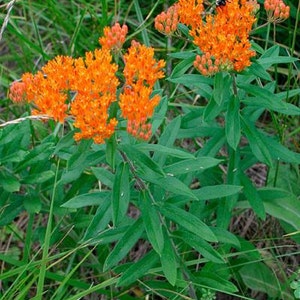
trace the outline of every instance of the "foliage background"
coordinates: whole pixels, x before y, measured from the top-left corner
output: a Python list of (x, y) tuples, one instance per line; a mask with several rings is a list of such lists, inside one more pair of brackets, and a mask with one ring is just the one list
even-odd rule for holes
[[(2, 124), (29, 115), (29, 107), (12, 103), (7, 97), (8, 86), (26, 71), (35, 72), (57, 54), (79, 56), (98, 47), (98, 39), (104, 27), (118, 21), (129, 26), (128, 46), (132, 38), (154, 47), (158, 58), (167, 59), (168, 80), (162, 81), (156, 90), (164, 95), (153, 119), (153, 125), (157, 130), (150, 144), (140, 143), (121, 131), (122, 144), (110, 139), (106, 145), (95, 145), (90, 141), (74, 142), (72, 123), (62, 125), (31, 120), (1, 127), (0, 136), (1, 163), (0, 170), (1, 298), (8, 299), (132, 299), (149, 297), (153, 299), (241, 299), (256, 299), (266, 297), (273, 299), (293, 299), (300, 287), (298, 271), (300, 217), (299, 190), (299, 62), (299, 5), (296, 0), (287, 2), (291, 8), (291, 18), (275, 27), (258, 27), (266, 22), (266, 16), (261, 8), (254, 37), (261, 60), (253, 64), (248, 73), (236, 77), (244, 96), (241, 107), (231, 107), (226, 93), (230, 93), (231, 77), (227, 74), (218, 75), (214, 78), (204, 78), (192, 69), (190, 51), (195, 48), (183, 39), (166, 39), (153, 28), (153, 18), (173, 3), (164, 1), (16, 1), (0, 42), (1, 80), (0, 93), (1, 99), (0, 116)], [(208, 99), (213, 92), (223, 105), (209, 105)], [(2, 25), (7, 12), (6, 2), (0, 5)], [(239, 134), (243, 137), (238, 147), (228, 147), (229, 143), (234, 144)], [(230, 113), (242, 109), (243, 121)], [(238, 131), (236, 125), (244, 121), (242, 130)]]

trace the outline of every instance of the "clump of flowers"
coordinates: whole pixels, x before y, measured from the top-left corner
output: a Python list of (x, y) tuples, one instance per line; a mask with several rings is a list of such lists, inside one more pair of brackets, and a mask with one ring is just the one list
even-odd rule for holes
[(123, 117), (128, 119), (127, 130), (128, 132), (137, 137), (147, 140), (151, 135), (151, 124), (147, 124), (147, 120), (153, 115), (154, 109), (160, 101), (160, 96), (158, 95), (151, 97), (152, 90), (156, 81), (160, 78), (164, 78), (164, 74), (161, 69), (165, 66), (165, 62), (162, 60), (156, 61), (154, 58), (154, 49), (150, 47), (147, 47), (133, 40), (131, 46), (128, 50), (128, 53), (124, 55), (125, 66), (124, 70), (125, 82), (124, 90), (120, 96), (120, 103), (119, 103)]
[(282, 0), (265, 0), (264, 5), (264, 7), (267, 13), (268, 21), (272, 23), (278, 23), (282, 22), (288, 18), (290, 13), (290, 7), (286, 5), (285, 4)]
[(99, 43), (101, 44), (102, 48), (105, 48), (110, 50), (113, 52), (117, 53), (121, 50), (126, 38), (126, 36), (128, 32), (128, 28), (125, 24), (121, 27), (119, 23), (115, 23), (112, 27), (105, 27), (104, 30), (104, 36), (99, 38)]
[[(9, 97), (16, 102), (26, 101), (32, 103), (34, 107), (33, 114), (46, 116), (62, 123), (68, 117), (74, 119), (74, 127), (80, 130), (74, 134), (75, 140), (88, 139), (93, 139), (95, 143), (102, 143), (113, 134), (118, 123), (117, 119), (110, 115), (111, 104), (118, 99), (117, 90), (120, 82), (116, 74), (118, 70), (118, 65), (112, 62), (112, 56), (111, 52), (120, 51), (124, 42), (128, 30), (126, 25), (121, 26), (117, 23), (111, 28), (106, 28), (104, 37), (99, 39), (102, 48), (85, 54), (85, 56), (75, 59), (65, 56), (58, 56), (49, 62), (36, 74), (27, 73), (23, 74), (21, 81), (14, 82), (10, 88)], [(124, 57), (125, 66), (124, 71), (125, 82), (120, 99), (120, 105), (123, 117), (128, 118), (128, 132), (142, 139), (148, 139), (151, 135), (151, 124), (147, 123), (160, 99), (159, 95), (151, 96), (155, 81), (164, 76), (162, 69), (165, 65), (164, 61), (155, 61), (154, 56), (154, 49), (142, 45), (134, 41), (128, 52)]]
[(178, 10), (179, 18), (180, 22), (189, 26), (192, 28), (195, 28), (199, 26), (202, 22), (201, 16), (204, 11), (203, 0), (196, 0), (192, 1), (188, 0), (179, 0), (178, 3), (179, 5)]
[(155, 29), (168, 36), (173, 34), (177, 29), (178, 24), (179, 20), (178, 9), (179, 4), (174, 4), (173, 6), (169, 7), (169, 9), (165, 12), (163, 12), (157, 16), (156, 15), (155, 22)]
[(97, 49), (93, 52), (87, 52), (84, 60), (81, 58), (74, 60), (74, 81), (71, 88), (77, 92), (76, 97), (72, 103), (70, 112), (75, 117), (74, 126), (80, 129), (80, 132), (75, 133), (74, 140), (87, 139), (92, 138), (95, 143), (103, 143), (105, 139), (110, 137), (113, 133), (117, 124), (117, 120), (114, 118), (109, 119), (109, 108), (112, 102), (116, 101), (116, 93), (119, 82), (115, 74), (116, 74), (118, 67), (117, 65), (112, 63), (112, 57), (108, 49)]
[(256, 54), (251, 48), (249, 38), (249, 34), (255, 21), (255, 11), (257, 8), (257, 4), (256, 0), (235, 0), (225, 1), (225, 4), (217, 6), (215, 14), (204, 14), (203, 0), (197, 0), (193, 1), (185, 0), (178, 0), (178, 13), (180, 22), (190, 27), (190, 34), (193, 38), (193, 42), (201, 51), (203, 55), (197, 55), (194, 65), (203, 75), (210, 76), (220, 71), (226, 70), (239, 72), (251, 64), (250, 59)]
[(11, 85), (8, 96), (11, 100), (17, 103), (20, 102), (24, 102), (22, 101), (26, 100), (26, 90), (25, 83), (21, 81), (14, 81)]

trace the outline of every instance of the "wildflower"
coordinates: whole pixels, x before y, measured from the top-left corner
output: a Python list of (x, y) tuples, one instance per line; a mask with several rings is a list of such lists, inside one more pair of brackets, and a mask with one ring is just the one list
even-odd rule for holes
[[(254, 12), (253, 14), (254, 6), (253, 1), (249, 2), (246, 0), (232, 0), (227, 2), (225, 6), (221, 6), (217, 7), (217, 15), (208, 15), (206, 18), (206, 22), (198, 23), (197, 27), (191, 29), (190, 33), (194, 40), (194, 44), (198, 46), (204, 54), (209, 52), (209, 56), (216, 62), (214, 65), (219, 67), (219, 71), (224, 70), (234, 70), (239, 72), (251, 64), (250, 59), (256, 53), (250, 49), (251, 45), (248, 38), (252, 26), (255, 21)], [(195, 65), (199, 66), (199, 58)], [(216, 72), (215, 68), (212, 73)]]
[(193, 28), (197, 27), (202, 21), (201, 16), (204, 11), (203, 0), (193, 0), (195, 1), (187, 0), (179, 0), (178, 3), (179, 5), (178, 10), (179, 18), (180, 22), (184, 24)]
[(157, 16), (156, 15), (155, 22), (155, 28), (162, 33), (168, 36), (174, 33), (177, 29), (178, 24), (179, 20), (178, 11), (178, 4), (175, 4), (169, 8), (166, 12), (163, 12)]
[(194, 62), (194, 66), (202, 75), (207, 76), (211, 76), (220, 71), (221, 68), (219, 59), (215, 59), (208, 52), (204, 54), (200, 56), (201, 55), (197, 55), (195, 60)]
[(290, 13), (290, 7), (284, 4), (285, 3), (281, 0), (265, 0), (264, 5), (264, 7), (267, 13), (268, 21), (272, 23), (278, 23), (282, 22), (288, 18)]
[(21, 102), (25, 100), (26, 98), (26, 87), (24, 82), (20, 81), (15, 81), (11, 84), (8, 96), (13, 102)]
[(35, 115), (38, 114), (44, 114), (62, 123), (67, 115), (68, 107), (68, 91), (70, 88), (68, 78), (73, 71), (73, 59), (65, 56), (57, 56), (56, 58), (50, 61), (35, 75), (28, 73), (23, 74), (21, 82), (16, 85), (14, 83), (11, 88), (10, 96), (12, 100), (24, 100), (34, 103), (35, 108), (32, 113)]
[(123, 45), (125, 41), (126, 36), (128, 32), (128, 28), (125, 24), (121, 27), (119, 23), (115, 23), (111, 28), (109, 27), (105, 27), (104, 30), (104, 36), (99, 38), (99, 43), (101, 44), (102, 48), (105, 48), (117, 53), (121, 50)]
[(117, 120), (114, 118), (109, 119), (109, 108), (112, 102), (116, 100), (116, 93), (119, 82), (115, 74), (117, 70), (117, 65), (110, 62), (112, 59), (108, 49), (98, 49), (93, 52), (87, 52), (84, 61), (81, 57), (74, 62), (75, 68), (75, 79), (72, 85), (72, 90), (76, 90), (76, 97), (72, 103), (70, 112), (75, 118), (74, 126), (81, 130), (74, 135), (75, 140), (86, 139), (93, 139), (95, 143), (103, 143), (105, 139), (110, 137), (112, 135), (117, 124)]
[(154, 50), (138, 43), (138, 42), (132, 40), (132, 44), (128, 51), (128, 53), (124, 55), (125, 66), (124, 70), (125, 82), (124, 90), (120, 96), (120, 103), (119, 103), (123, 117), (128, 119), (127, 130), (130, 134), (145, 140), (149, 139), (151, 135), (151, 124), (147, 123), (148, 118), (152, 116), (155, 108), (158, 104), (160, 100), (160, 96), (158, 95), (151, 97), (152, 90), (156, 81), (160, 78), (164, 78), (164, 73), (160, 70), (165, 66), (165, 62), (161, 60), (157, 62), (154, 58)]

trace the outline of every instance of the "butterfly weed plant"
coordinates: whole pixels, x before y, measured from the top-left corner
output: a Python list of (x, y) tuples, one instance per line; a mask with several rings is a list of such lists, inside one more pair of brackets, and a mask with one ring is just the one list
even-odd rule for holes
[[(101, 1), (101, 18), (92, 6), (84, 1), (69, 2), (68, 13), (77, 16), (75, 27), (64, 21), (61, 28), (67, 26), (74, 35), (68, 39), (62, 33), (63, 47), (54, 55), (43, 54), (44, 64), (39, 63), (22, 74), (2, 75), (8, 87), (7, 97), (1, 106), (0, 143), (0, 221), (2, 238), (0, 295), (2, 299), (136, 299), (226, 299), (232, 296), (242, 299), (254, 299), (260, 292), (272, 299), (293, 299), (293, 282), (298, 279), (296, 266), (283, 266), (281, 258), (295, 258), (299, 253), (298, 249), (300, 224), (299, 153), (299, 60), (295, 49), (299, 9), (280, 0), (267, 0), (260, 4), (254, 0), (225, 0), (215, 2), (179, 0), (161, 13), (159, 1), (148, 7), (134, 1), (129, 5)], [(257, 241), (245, 235), (240, 221), (245, 212), (255, 218), (264, 234)], [(99, 19), (97, 44), (89, 43), (90, 49), (83, 48), (83, 22)], [(40, 25), (35, 21), (36, 43), (23, 36), (23, 48), (30, 46), (35, 51), (43, 44), (41, 33), (46, 34), (43, 25), (51, 17), (43, 10)], [(291, 45), (282, 44), (275, 32), (289, 32), (283, 24), (291, 15), (295, 17), (294, 32), (290, 32)], [(20, 31), (13, 20), (3, 21), (1, 30), (20, 37)], [(35, 20), (33, 14), (39, 12), (39, 3), (19, 4)], [(255, 169), (267, 171), (262, 182), (258, 185), (249, 171)], [(287, 253), (277, 254), (276, 242), (284, 236), (289, 245), (281, 246)], [(53, 18), (61, 13), (58, 4), (47, 2)], [(270, 219), (277, 227), (263, 230)], [(7, 7), (7, 16), (12, 13), (11, 8), (15, 1), (11, 1)]]

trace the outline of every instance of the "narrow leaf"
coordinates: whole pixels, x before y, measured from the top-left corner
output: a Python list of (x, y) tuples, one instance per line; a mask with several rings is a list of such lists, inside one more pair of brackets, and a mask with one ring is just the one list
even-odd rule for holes
[(170, 235), (169, 237), (166, 231), (164, 231), (164, 240), (165, 240), (162, 254), (160, 258), (161, 259), (162, 269), (165, 276), (169, 283), (174, 286), (176, 282), (177, 276), (177, 266), (178, 268), (176, 256), (174, 248), (172, 244), (172, 243)]
[(217, 242), (217, 239), (213, 232), (211, 231), (209, 227), (198, 218), (190, 213), (186, 212), (186, 211), (181, 209), (176, 206), (171, 204), (165, 203), (160, 209), (161, 213), (166, 217), (178, 224), (178, 225), (183, 227), (187, 230), (199, 236), (208, 241), (213, 242)]
[(242, 190), (242, 186), (230, 185), (216, 185), (214, 186), (209, 186), (201, 187), (200, 189), (194, 190), (193, 191), (198, 200), (205, 200), (216, 199), (225, 197), (237, 194), (238, 193)]
[(198, 158), (191, 159), (187, 159), (183, 161), (169, 165), (164, 168), (165, 173), (169, 173), (174, 175), (178, 175), (187, 173), (195, 171), (204, 171), (204, 170), (215, 166), (222, 162), (222, 160), (214, 159), (216, 158), (206, 157), (196, 157)]
[(265, 143), (261, 136), (252, 124), (245, 118), (241, 117), (243, 130), (248, 139), (250, 146), (251, 150), (258, 160), (268, 165), (268, 166), (272, 166), (273, 165), (270, 150), (265, 144)]
[(140, 202), (141, 203), (140, 208), (142, 213), (142, 217), (145, 229), (150, 242), (153, 247), (154, 250), (161, 256), (164, 245), (164, 240), (163, 236), (161, 220), (160, 220), (158, 212), (153, 205), (147, 191), (145, 191), (141, 193), (141, 197)]
[(130, 195), (129, 176), (129, 168), (128, 163), (121, 162), (118, 166), (116, 172), (112, 193), (113, 221), (114, 226), (116, 226), (122, 219), (125, 215), (127, 211), (129, 202)]
[(265, 220), (266, 216), (265, 208), (264, 207), (263, 202), (257, 190), (253, 185), (249, 178), (247, 178), (244, 174), (240, 174), (240, 178), (243, 186), (244, 187), (243, 191), (252, 208), (257, 215), (263, 220)]
[(142, 219), (140, 218), (129, 227), (128, 229), (120, 239), (114, 248), (110, 253), (106, 259), (104, 263), (104, 271), (106, 271), (117, 264), (120, 260), (124, 258), (132, 248), (141, 236), (144, 230)]
[(188, 244), (200, 253), (206, 258), (211, 261), (215, 263), (221, 263), (223, 264), (225, 262), (222, 256), (208, 243), (201, 238), (201, 237), (189, 232), (190, 233), (183, 231), (179, 231), (174, 234), (178, 237), (181, 238), (184, 242)]
[(238, 97), (233, 97), (229, 100), (228, 104), (226, 116), (225, 131), (228, 144), (235, 150), (236, 150), (240, 141), (241, 135), (240, 116), (239, 111), (240, 107), (240, 103)]
[(104, 191), (102, 192), (98, 192), (90, 193), (79, 195), (71, 199), (65, 203), (61, 205), (61, 207), (68, 208), (79, 208), (94, 205), (99, 205), (103, 203), (111, 194), (110, 192)]
[(148, 253), (141, 259), (137, 262), (133, 263), (122, 275), (119, 279), (117, 285), (118, 286), (127, 286), (133, 283), (139, 278), (146, 275), (149, 270), (158, 262), (159, 258), (156, 252), (155, 251), (151, 251)]

